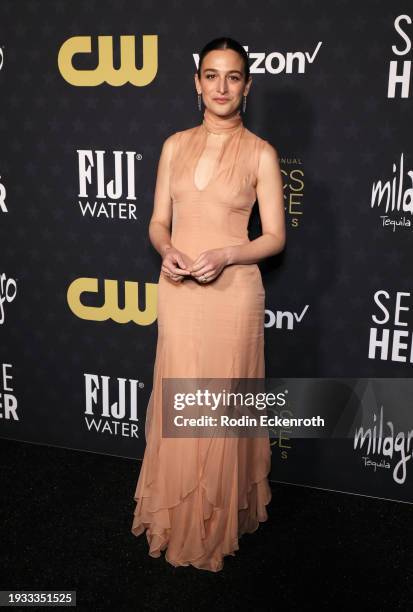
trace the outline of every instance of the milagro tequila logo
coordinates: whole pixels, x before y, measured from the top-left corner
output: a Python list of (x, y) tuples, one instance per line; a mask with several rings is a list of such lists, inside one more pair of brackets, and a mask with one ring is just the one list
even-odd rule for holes
[(5, 320), (5, 303), (11, 303), (15, 299), (17, 292), (17, 283), (15, 279), (11, 278), (7, 278), (5, 273), (1, 273), (0, 276), (0, 325), (4, 324)]
[[(86, 150), (78, 149), (79, 201), (79, 206), (83, 216), (102, 217), (109, 219), (133, 220), (137, 219), (135, 202), (137, 198), (135, 191), (135, 162), (142, 159), (142, 154), (131, 151), (111, 151), (111, 158), (107, 160), (105, 165), (106, 150)], [(107, 182), (106, 175), (109, 166), (111, 178)]]
[(383, 213), (380, 217), (382, 220), (382, 227), (391, 228), (394, 232), (397, 227), (404, 227), (410, 229), (412, 226), (413, 204), (413, 171), (409, 169), (405, 174), (404, 168), (404, 153), (401, 153), (400, 157), (399, 168), (394, 162), (392, 167), (393, 173), (393, 177), (384, 181), (380, 180), (374, 182), (371, 191), (371, 208), (383, 209)]
[(406, 465), (413, 455), (413, 430), (410, 430), (407, 434), (401, 431), (395, 435), (395, 427), (392, 421), (387, 421), (388, 435), (383, 437), (383, 406), (380, 407), (380, 414), (379, 429), (377, 433), (376, 413), (373, 416), (373, 426), (365, 430), (362, 426), (355, 430), (353, 448), (362, 450), (364, 449), (366, 453), (362, 458), (365, 467), (373, 467), (375, 472), (379, 468), (391, 469), (391, 463), (385, 458), (388, 458), (395, 463), (393, 469), (393, 479), (398, 484), (404, 484), (406, 480), (407, 470)]
[[(119, 435), (123, 437), (139, 438), (139, 418), (137, 413), (139, 391), (145, 387), (144, 383), (138, 380), (122, 378), (117, 378), (116, 384), (110, 385), (110, 376), (90, 374), (85, 373), (85, 421), (88, 430), (111, 435)], [(110, 396), (112, 392), (115, 401), (111, 401)]]

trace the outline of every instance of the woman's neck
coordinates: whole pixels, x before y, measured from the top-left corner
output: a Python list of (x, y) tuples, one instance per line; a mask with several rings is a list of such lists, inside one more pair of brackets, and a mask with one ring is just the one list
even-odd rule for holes
[(241, 115), (239, 110), (233, 115), (225, 117), (218, 116), (207, 108), (205, 107), (202, 126), (203, 125), (208, 132), (216, 134), (230, 134), (238, 130), (243, 124)]

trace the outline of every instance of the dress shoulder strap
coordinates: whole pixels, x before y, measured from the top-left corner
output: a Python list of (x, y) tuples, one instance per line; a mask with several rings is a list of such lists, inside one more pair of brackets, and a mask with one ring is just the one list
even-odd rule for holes
[(179, 154), (180, 145), (182, 132), (180, 131), (179, 131), (172, 134), (171, 137), (173, 148), (172, 146), (172, 151), (170, 163), (170, 167), (172, 170), (174, 163), (174, 161), (178, 158)]
[(268, 141), (258, 136), (255, 137), (254, 164), (254, 171), (255, 177), (258, 177), (259, 167), (262, 151), (269, 145)]

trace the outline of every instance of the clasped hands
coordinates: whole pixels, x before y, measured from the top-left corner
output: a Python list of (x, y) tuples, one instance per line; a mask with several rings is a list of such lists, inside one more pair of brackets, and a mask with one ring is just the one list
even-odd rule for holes
[(228, 264), (226, 252), (224, 248), (218, 248), (204, 251), (194, 260), (184, 253), (173, 247), (169, 247), (164, 256), (162, 264), (162, 272), (170, 279), (175, 282), (180, 283), (186, 277), (192, 277), (199, 282), (203, 284), (210, 282), (216, 278)]

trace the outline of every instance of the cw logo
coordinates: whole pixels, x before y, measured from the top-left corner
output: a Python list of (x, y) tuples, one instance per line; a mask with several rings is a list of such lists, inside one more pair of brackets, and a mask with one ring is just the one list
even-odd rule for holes
[(101, 306), (85, 306), (81, 301), (82, 294), (91, 293), (98, 294), (98, 278), (78, 278), (71, 283), (67, 292), (67, 301), (72, 312), (81, 319), (97, 321), (105, 321), (110, 319), (118, 323), (124, 324), (133, 321), (139, 325), (151, 325), (157, 317), (157, 283), (145, 283), (145, 301), (146, 307), (144, 311), (139, 310), (138, 297), (138, 283), (125, 280), (125, 308), (119, 308), (118, 300), (119, 292), (117, 280), (104, 279), (104, 298)]
[(98, 36), (98, 66), (93, 69), (78, 69), (73, 66), (72, 59), (75, 54), (91, 54), (91, 36), (79, 36), (71, 37), (62, 44), (58, 54), (58, 67), (61, 74), (66, 81), (72, 85), (79, 86), (96, 86), (105, 82), (113, 86), (121, 86), (128, 82), (136, 86), (146, 86), (155, 78), (158, 68), (158, 35), (142, 35), (143, 55), (142, 68), (137, 69), (135, 63), (135, 35), (120, 35), (120, 67), (115, 69), (113, 65), (113, 36)]

